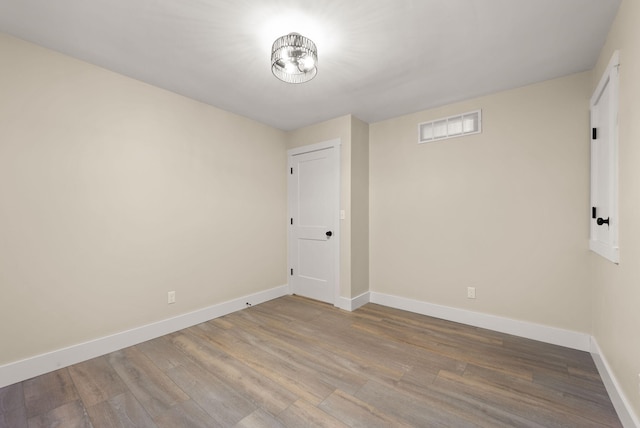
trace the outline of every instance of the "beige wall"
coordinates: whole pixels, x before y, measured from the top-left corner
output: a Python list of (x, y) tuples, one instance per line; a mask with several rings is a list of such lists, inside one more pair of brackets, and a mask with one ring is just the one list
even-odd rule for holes
[[(286, 150), (284, 132), (0, 34), (0, 321), (0, 365), (177, 315), (231, 299), (286, 284)], [(177, 291), (177, 304), (167, 305), (168, 290)]]
[(369, 291), (369, 125), (362, 121), (352, 116), (351, 121), (352, 138), (351, 145), (352, 150), (351, 161), (351, 283), (351, 297), (356, 297)]
[[(591, 283), (588, 272), (588, 190), (589, 182), (588, 105), (590, 72), (575, 75), (372, 124), (370, 128), (370, 279), (372, 291), (581, 332), (590, 333)], [(483, 134), (418, 145), (418, 123), (482, 108)], [(477, 287), (477, 300), (466, 299), (467, 286)]]
[(640, 394), (638, 390), (638, 376), (640, 372), (640, 152), (640, 45), (640, 5), (638, 1), (624, 0), (592, 76), (591, 91), (595, 88), (609, 61), (614, 50), (620, 49), (620, 65), (619, 156), (619, 229), (620, 264), (616, 265), (595, 254), (590, 254), (595, 279), (594, 294), (593, 334), (636, 414), (640, 416)]

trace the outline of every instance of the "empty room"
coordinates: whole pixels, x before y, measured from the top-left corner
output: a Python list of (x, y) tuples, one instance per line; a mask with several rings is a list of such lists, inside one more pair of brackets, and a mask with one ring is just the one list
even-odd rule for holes
[(239, 0), (0, 0), (0, 427), (534, 427), (640, 427), (640, 2), (633, 0), (376, 0), (365, 1)]

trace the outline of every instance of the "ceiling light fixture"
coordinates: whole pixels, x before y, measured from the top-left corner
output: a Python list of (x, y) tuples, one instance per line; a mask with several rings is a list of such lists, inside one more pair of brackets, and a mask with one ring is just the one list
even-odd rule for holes
[(272, 46), (271, 61), (271, 66), (273, 74), (279, 79), (288, 83), (303, 83), (309, 81), (315, 77), (317, 73), (317, 48), (313, 41), (297, 33), (291, 33), (275, 40)]

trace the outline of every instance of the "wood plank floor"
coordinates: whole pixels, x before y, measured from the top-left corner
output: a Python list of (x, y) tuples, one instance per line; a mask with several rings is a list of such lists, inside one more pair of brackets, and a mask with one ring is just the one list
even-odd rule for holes
[(310, 426), (341, 427), (621, 427), (590, 354), (376, 305), (371, 303), (350, 314), (328, 305), (294, 296), (287, 296), (98, 358), (0, 389), (0, 427), (9, 427), (306, 427)]

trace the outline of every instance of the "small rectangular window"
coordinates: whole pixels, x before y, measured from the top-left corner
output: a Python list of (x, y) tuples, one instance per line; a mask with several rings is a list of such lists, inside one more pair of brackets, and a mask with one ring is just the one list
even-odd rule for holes
[(419, 124), (419, 143), (423, 143), (450, 138), (466, 135), (474, 134), (482, 132), (481, 125), (481, 110), (474, 111)]

